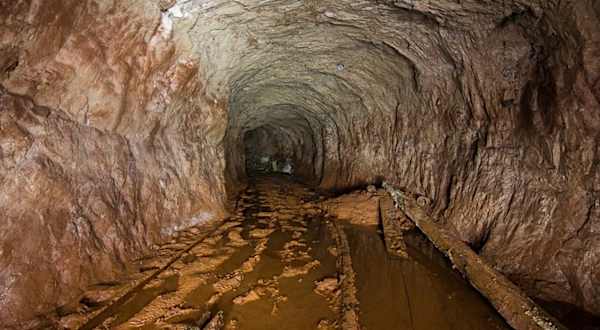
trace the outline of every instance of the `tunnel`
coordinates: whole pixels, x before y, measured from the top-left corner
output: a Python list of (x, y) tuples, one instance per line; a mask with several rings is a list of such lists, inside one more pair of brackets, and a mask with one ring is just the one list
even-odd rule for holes
[[(392, 147), (383, 137), (395, 128), (390, 124), (398, 109), (410, 109), (420, 102), (417, 95), (415, 77), (418, 73), (415, 64), (385, 43), (374, 44), (346, 36), (345, 28), (332, 30), (318, 24), (302, 27), (293, 38), (285, 34), (271, 36), (274, 46), (263, 49), (250, 49), (247, 55), (241, 55), (239, 67), (230, 74), (231, 93), (228, 102), (228, 124), (225, 138), (226, 166), (226, 178), (234, 188), (245, 181), (249, 161), (252, 168), (261, 167), (261, 157), (270, 164), (271, 172), (282, 172), (286, 164), (292, 167), (295, 175), (310, 184), (333, 190), (341, 190), (373, 182), (380, 174), (371, 170), (360, 158), (387, 157)], [(362, 144), (373, 144), (374, 148), (366, 148), (363, 155), (348, 152)]]
[(600, 327), (600, 167), (600, 2), (589, 0), (336, 0), (159, 0), (155, 1), (63, 0), (0, 1), (0, 328), (4, 329), (188, 329), (483, 329), (594, 329)]

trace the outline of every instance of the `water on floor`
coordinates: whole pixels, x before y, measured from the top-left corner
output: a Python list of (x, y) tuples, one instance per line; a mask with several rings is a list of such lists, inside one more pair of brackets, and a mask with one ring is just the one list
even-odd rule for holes
[[(371, 329), (502, 329), (507, 327), (485, 300), (454, 272), (432, 246), (416, 232), (408, 237), (410, 259), (401, 259), (388, 255), (377, 229), (347, 224), (324, 216), (319, 209), (315, 193), (301, 185), (280, 177), (268, 179), (257, 179), (240, 198), (236, 212), (232, 217), (214, 228), (189, 229), (159, 249), (157, 254), (144, 260), (139, 274), (133, 274), (128, 280), (94, 289), (86, 294), (78, 311), (64, 317), (61, 323), (67, 328), (77, 328), (91, 319), (103, 328), (124, 329), (201, 329), (210, 319), (220, 315), (225, 329), (341, 329), (344, 313), (348, 313), (343, 291), (349, 289), (339, 261), (344, 255), (351, 261), (359, 306), (358, 320), (362, 328)], [(134, 287), (135, 280), (148, 275), (155, 274), (149, 282), (136, 290), (120, 304), (109, 309), (110, 313), (99, 313), (115, 299), (105, 299), (107, 291), (116, 296)], [(339, 233), (345, 236), (349, 249), (339, 245)]]
[(441, 254), (419, 233), (415, 232), (406, 237), (409, 259), (388, 255), (381, 236), (375, 227), (348, 225), (344, 228), (350, 245), (353, 268), (357, 274), (358, 297), (360, 302), (360, 323), (368, 329), (505, 329), (509, 328), (493, 308), (455, 272), (449, 266)]

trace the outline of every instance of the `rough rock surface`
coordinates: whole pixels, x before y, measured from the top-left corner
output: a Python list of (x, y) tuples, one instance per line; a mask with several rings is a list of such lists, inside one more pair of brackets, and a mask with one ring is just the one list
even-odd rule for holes
[[(223, 187), (222, 182), (223, 155), (218, 132), (223, 132), (224, 108), (202, 94), (197, 62), (182, 55), (161, 23), (160, 9), (151, 2), (71, 1), (3, 1), (0, 5), (0, 151), (0, 321), (5, 327), (27, 328), (37, 323), (29, 321), (54, 309), (77, 296), (87, 283), (113, 280), (123, 269), (124, 262), (137, 256), (178, 229), (222, 216)], [(217, 124), (210, 119), (219, 117)]]
[(0, 2), (0, 241), (0, 318), (24, 328), (34, 323), (21, 323), (56, 307), (76, 294), (83, 283), (115, 277), (123, 260), (134, 257), (175, 229), (222, 214), (226, 203), (245, 183), (246, 150), (256, 150), (246, 137), (260, 131), (264, 141), (277, 141), (282, 155), (292, 159), (294, 174), (325, 189), (341, 190), (385, 180), (429, 198), (436, 217), (454, 227), (460, 237), (535, 298), (573, 304), (600, 315), (600, 239), (599, 103), (600, 97), (600, 3), (592, 0), (494, 0), (486, 1), (412, 0), (354, 1), (312, 0), (240, 1), (213, 0), (143, 1), (74, 0), (24, 1)]

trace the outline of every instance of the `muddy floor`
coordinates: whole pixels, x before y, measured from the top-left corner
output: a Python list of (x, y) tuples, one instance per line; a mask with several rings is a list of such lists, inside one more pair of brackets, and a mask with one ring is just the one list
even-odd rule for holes
[(324, 216), (316, 203), (319, 197), (308, 188), (283, 178), (261, 178), (252, 183), (239, 199), (235, 215), (222, 223), (191, 228), (181, 232), (153, 255), (137, 262), (138, 272), (119, 282), (98, 284), (90, 288), (75, 306), (67, 307), (60, 312), (60, 326), (69, 329), (327, 329), (352, 328), (375, 329), (504, 329), (508, 327), (483, 298), (455, 273), (431, 245), (416, 232), (408, 236), (408, 259), (389, 256), (378, 228), (346, 224)]

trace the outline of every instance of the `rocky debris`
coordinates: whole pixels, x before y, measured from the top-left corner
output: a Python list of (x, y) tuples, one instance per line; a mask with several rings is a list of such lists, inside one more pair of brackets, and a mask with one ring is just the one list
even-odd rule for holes
[(305, 215), (311, 217), (319, 215), (323, 212), (322, 211), (320, 208), (310, 208), (312, 209), (307, 209), (303, 211), (303, 215)]
[(201, 229), (196, 227), (192, 227), (187, 230), (193, 235), (197, 235), (201, 233)]
[(259, 255), (260, 254), (267, 248), (268, 238), (262, 238), (264, 239), (260, 239), (256, 242), (255, 249), (255, 255)]
[(271, 311), (271, 315), (277, 315), (278, 312), (281, 305), (286, 302), (288, 301), (288, 297), (284, 295), (279, 294), (274, 296), (273, 297), (274, 301), (273, 306)]
[(257, 222), (262, 225), (266, 227), (271, 228), (275, 227), (275, 226), (272, 221), (268, 220), (259, 219)]
[(302, 205), (302, 209), (311, 209), (319, 207), (317, 206), (319, 205), (314, 202), (310, 201), (308, 202), (304, 202)]
[[(204, 246), (209, 245), (213, 245), (222, 239), (222, 234), (218, 233), (214, 235), (205, 239), (204, 240), (203, 242)], [(222, 229), (218, 231), (220, 232), (224, 231)]]
[(218, 311), (214, 317), (201, 329), (206, 330), (219, 330), (223, 329), (224, 325), (224, 312), (222, 311)]
[(312, 258), (308, 252), (309, 251), (301, 250), (283, 250), (279, 253), (280, 255), (284, 261), (290, 263), (296, 261), (304, 261), (306, 262), (312, 260)]
[(290, 263), (294, 261), (308, 261), (313, 259), (309, 254), (310, 248), (307, 244), (294, 239), (285, 243), (283, 249), (279, 253), (282, 258), (285, 262)]
[(284, 244), (283, 250), (288, 250), (296, 248), (303, 248), (307, 247), (307, 244), (294, 239), (294, 240), (289, 241)]

